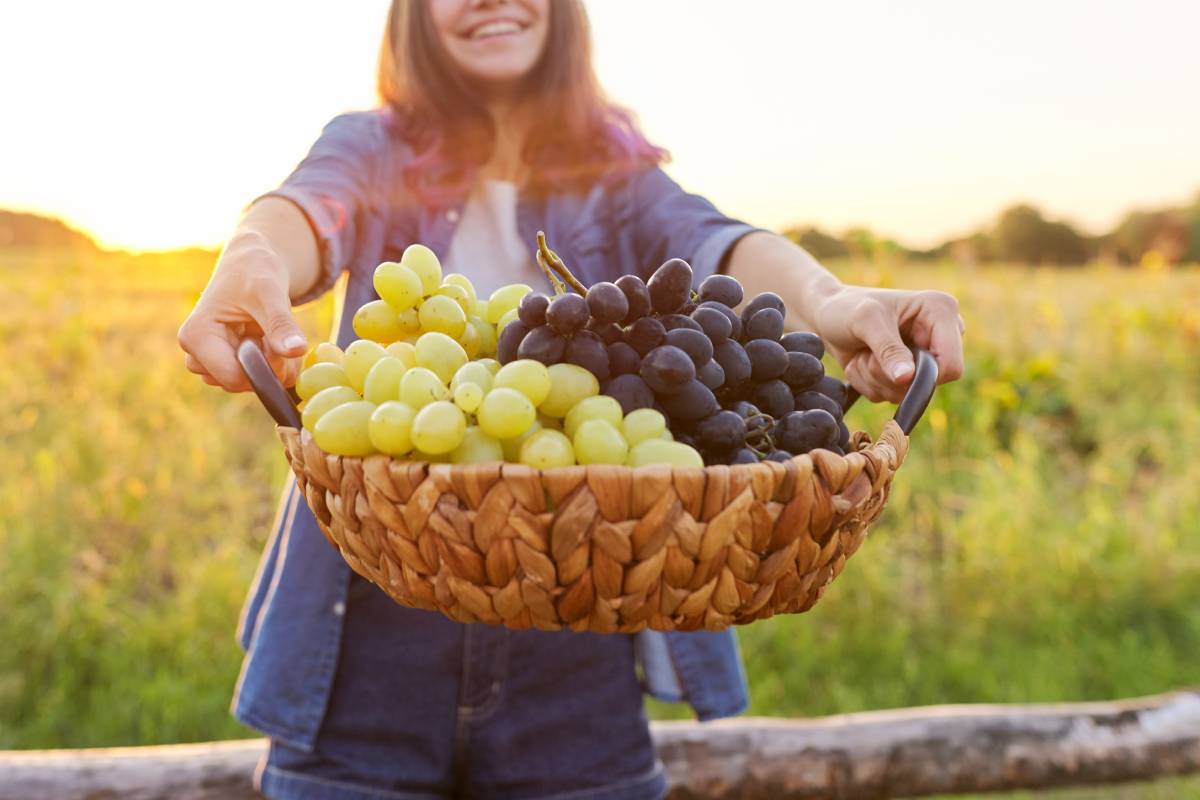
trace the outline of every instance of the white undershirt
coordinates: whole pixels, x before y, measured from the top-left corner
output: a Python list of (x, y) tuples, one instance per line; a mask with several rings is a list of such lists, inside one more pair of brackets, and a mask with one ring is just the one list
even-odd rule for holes
[(514, 183), (500, 180), (483, 180), (476, 185), (463, 208), (460, 219), (452, 237), (443, 265), (446, 271), (462, 273), (470, 279), (480, 297), (487, 298), (496, 288), (513, 283), (525, 283), (540, 292), (547, 292), (549, 287), (534, 258), (536, 242), (523, 242), (517, 228), (518, 189)]

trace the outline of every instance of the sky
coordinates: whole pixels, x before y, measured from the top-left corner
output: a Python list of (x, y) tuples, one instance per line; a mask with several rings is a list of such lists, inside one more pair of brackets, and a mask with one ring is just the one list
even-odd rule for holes
[[(705, 195), (725, 212), (766, 228), (810, 223), (834, 231), (861, 224), (917, 247), (971, 231), (1014, 202), (1029, 201), (1092, 232), (1109, 228), (1130, 208), (1182, 202), (1200, 192), (1200, 46), (1200, 3), (1155, 0), (968, 3), (943, 0), (826, 3), (772, 0), (587, 0), (594, 31), (597, 71), (612, 98), (636, 111), (648, 136), (674, 154), (668, 171), (688, 189)], [(229, 233), (243, 205), (284, 179), (332, 115), (374, 104), (374, 65), (388, 0), (208, 0), (202, 4), (149, 0), (42, 0), (0, 3), (0, 205), (61, 216), (107, 245), (138, 250), (217, 244)]]

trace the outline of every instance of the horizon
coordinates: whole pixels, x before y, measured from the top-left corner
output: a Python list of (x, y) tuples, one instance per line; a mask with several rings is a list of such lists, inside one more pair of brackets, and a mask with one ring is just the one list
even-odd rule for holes
[[(771, 229), (811, 225), (835, 234), (858, 225), (919, 250), (985, 227), (1003, 209), (1024, 201), (1092, 236), (1104, 233), (1129, 211), (1190, 203), (1200, 184), (1200, 108), (1186, 102), (1200, 57), (1186, 37), (1200, 20), (1200, 6), (1179, 10), (1164, 2), (1061, 3), (1048, 10), (1027, 1), (985, 11), (932, 0), (915, 13), (879, 2), (833, 9), (760, 2), (732, 14), (715, 0), (637, 4), (629, 0), (590, 1), (597, 73), (613, 99), (635, 110), (647, 135), (675, 156), (667, 172), (732, 215)], [(10, 120), (0, 158), (0, 207), (60, 218), (107, 248), (140, 251), (219, 247), (245, 203), (276, 185), (303, 156), (325, 122), (340, 111), (372, 106), (375, 50), (388, 2), (372, 0), (323, 14), (324, 8), (268, 0), (245, 7), (221, 0), (202, 9), (169, 8), (144, 0), (126, 0), (101, 6), (57, 0), (0, 14), (0, 69), (25, 78), (11, 87)], [(185, 28), (187, 38), (144, 34)]]

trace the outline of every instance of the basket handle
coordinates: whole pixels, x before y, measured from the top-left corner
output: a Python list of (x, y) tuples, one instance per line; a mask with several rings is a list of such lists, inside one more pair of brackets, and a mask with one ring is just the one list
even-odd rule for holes
[[(928, 350), (920, 348), (914, 348), (915, 369), (913, 377), (905, 394), (897, 408), (894, 419), (905, 434), (909, 435), (918, 423), (931, 401), (937, 382), (939, 371), (936, 361)], [(843, 411), (848, 411), (859, 398), (861, 393), (849, 386)]]
[(294, 390), (285, 388), (271, 368), (258, 342), (253, 339), (244, 339), (237, 349), (236, 356), (256, 395), (277, 424), (299, 430), (301, 426), (301, 420), (297, 407), (299, 399)]

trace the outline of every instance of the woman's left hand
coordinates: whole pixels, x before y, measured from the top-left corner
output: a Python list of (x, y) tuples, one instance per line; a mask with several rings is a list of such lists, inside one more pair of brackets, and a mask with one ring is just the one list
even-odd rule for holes
[(913, 357), (905, 341), (931, 352), (939, 367), (938, 384), (961, 378), (964, 369), (962, 338), (966, 328), (953, 295), (937, 291), (905, 291), (844, 285), (813, 309), (813, 324), (829, 350), (843, 367), (850, 384), (869, 400), (899, 402), (914, 374)]

